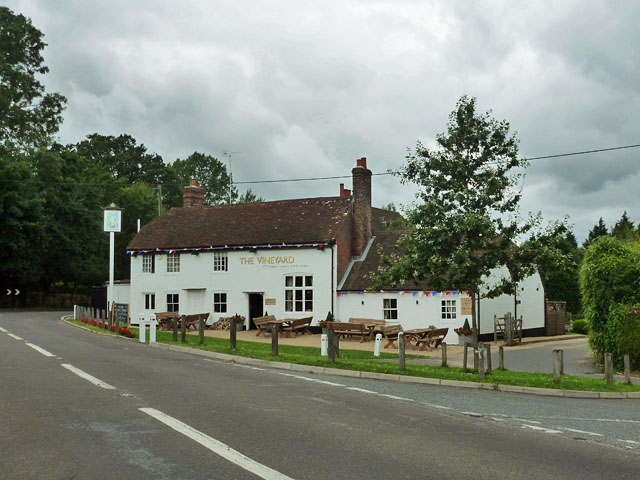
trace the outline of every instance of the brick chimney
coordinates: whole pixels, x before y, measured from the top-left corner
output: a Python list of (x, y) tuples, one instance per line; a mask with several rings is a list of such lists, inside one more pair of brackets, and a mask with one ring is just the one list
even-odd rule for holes
[(340, 183), (340, 197), (350, 197), (351, 195), (351, 190), (347, 189), (344, 188), (344, 184), (342, 183)]
[(357, 159), (357, 166), (352, 169), (353, 193), (353, 205), (354, 225), (352, 243), (352, 255), (357, 256), (362, 254), (372, 234), (371, 225), (371, 179), (372, 173), (367, 167), (366, 158)]
[(183, 189), (183, 208), (196, 207), (204, 207), (204, 192), (196, 180), (192, 180), (190, 185)]

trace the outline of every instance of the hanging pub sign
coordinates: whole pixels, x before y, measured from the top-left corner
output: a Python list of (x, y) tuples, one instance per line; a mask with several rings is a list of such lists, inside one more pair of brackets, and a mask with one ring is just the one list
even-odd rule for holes
[(461, 304), (460, 309), (461, 311), (461, 315), (472, 315), (472, 298), (468, 297), (462, 297), (461, 300)]

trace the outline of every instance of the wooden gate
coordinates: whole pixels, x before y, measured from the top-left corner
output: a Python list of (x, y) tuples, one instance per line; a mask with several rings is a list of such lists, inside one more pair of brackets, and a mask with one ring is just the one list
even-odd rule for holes
[(546, 336), (563, 335), (565, 332), (566, 306), (566, 302), (562, 301), (546, 301), (546, 311), (545, 318)]

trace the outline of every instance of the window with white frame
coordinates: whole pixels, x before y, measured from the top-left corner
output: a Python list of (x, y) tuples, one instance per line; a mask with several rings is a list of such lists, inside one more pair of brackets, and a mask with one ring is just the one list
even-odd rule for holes
[(155, 310), (155, 294), (153, 293), (145, 293), (144, 296), (144, 309), (147, 310)]
[(456, 300), (441, 300), (441, 318), (444, 320), (455, 320), (457, 317), (457, 304)]
[(289, 276), (285, 276), (285, 311), (290, 312), (313, 312), (313, 275), (291, 275)]
[(179, 312), (179, 294), (176, 293), (166, 294), (167, 306), (167, 311), (170, 312)]
[(386, 320), (396, 320), (398, 317), (397, 298), (384, 298), (383, 301), (383, 318)]
[(142, 259), (142, 272), (145, 273), (154, 273), (155, 271), (155, 256), (152, 254), (143, 254)]
[(180, 254), (178, 253), (167, 254), (167, 261), (166, 263), (167, 267), (167, 272), (170, 273), (180, 272)]
[(219, 292), (214, 294), (214, 313), (227, 313), (227, 293)]
[(214, 266), (213, 270), (216, 271), (224, 271), (224, 272), (228, 271), (228, 259), (226, 251), (214, 251)]

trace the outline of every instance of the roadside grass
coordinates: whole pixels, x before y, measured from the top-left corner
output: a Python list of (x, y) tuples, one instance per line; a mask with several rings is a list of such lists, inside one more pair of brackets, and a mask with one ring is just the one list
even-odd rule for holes
[[(178, 334), (178, 342), (173, 342), (173, 332), (157, 331), (156, 342), (203, 350), (270, 361), (339, 369), (452, 380), (542, 388), (613, 392), (640, 391), (640, 385), (634, 384), (628, 385), (618, 381), (611, 385), (607, 385), (604, 379), (567, 375), (562, 375), (560, 384), (554, 383), (552, 374), (493, 369), (492, 375), (486, 375), (483, 381), (474, 370), (463, 372), (461, 368), (410, 364), (410, 360), (425, 357), (408, 354), (405, 357), (407, 361), (403, 372), (399, 368), (397, 354), (382, 352), (379, 358), (374, 357), (370, 351), (340, 349), (339, 356), (334, 363), (330, 363), (327, 358), (320, 355), (320, 348), (285, 345), (279, 345), (277, 358), (271, 354), (271, 344), (237, 340), (236, 349), (229, 348), (229, 340), (225, 338), (205, 337), (203, 346), (198, 344), (198, 336), (193, 334), (186, 335), (186, 342), (182, 343)], [(70, 320), (70, 322), (107, 334), (117, 334), (101, 328)], [(138, 337), (138, 328), (132, 326), (130, 330)]]

